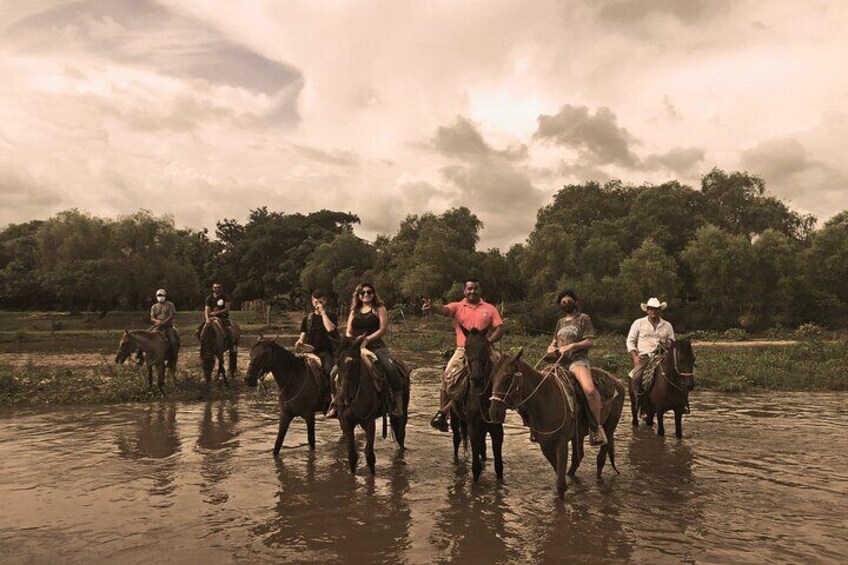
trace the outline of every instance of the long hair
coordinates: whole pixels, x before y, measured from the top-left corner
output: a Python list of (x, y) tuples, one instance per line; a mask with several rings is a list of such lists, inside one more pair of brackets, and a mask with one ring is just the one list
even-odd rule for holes
[(353, 293), (351, 303), (351, 312), (357, 312), (363, 304), (360, 298), (360, 293), (366, 286), (374, 292), (372, 301), (371, 303), (374, 308), (378, 308), (384, 305), (374, 285), (369, 282), (361, 282), (356, 288)]

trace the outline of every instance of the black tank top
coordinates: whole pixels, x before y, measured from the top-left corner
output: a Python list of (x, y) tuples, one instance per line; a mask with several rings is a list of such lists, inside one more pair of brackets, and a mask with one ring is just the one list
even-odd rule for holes
[[(379, 316), (372, 310), (367, 312), (355, 311), (352, 323), (352, 334), (356, 337), (363, 335), (370, 335), (379, 330), (380, 326)], [(381, 338), (378, 339), (368, 344), (369, 349), (385, 346)]]

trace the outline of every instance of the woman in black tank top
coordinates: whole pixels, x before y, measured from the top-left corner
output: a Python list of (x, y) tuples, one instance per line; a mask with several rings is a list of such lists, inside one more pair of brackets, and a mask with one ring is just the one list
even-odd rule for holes
[(391, 359), (389, 352), (382, 338), (388, 328), (388, 318), (386, 309), (379, 297), (373, 285), (369, 283), (361, 283), (357, 288), (352, 298), (351, 309), (347, 324), (346, 335), (350, 337), (357, 337), (365, 336), (362, 346), (373, 352), (377, 357), (386, 374), (392, 394), (394, 407), (391, 415), (398, 416), (404, 415), (402, 403), (403, 379), (399, 369)]

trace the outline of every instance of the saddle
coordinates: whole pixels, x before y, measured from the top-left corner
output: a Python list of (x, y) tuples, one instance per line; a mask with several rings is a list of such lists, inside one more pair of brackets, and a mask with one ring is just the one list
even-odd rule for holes
[(382, 393), (383, 391), (387, 389), (386, 382), (387, 378), (385, 372), (376, 355), (371, 351), (365, 348), (361, 348), (361, 358), (363, 363), (367, 368), (373, 377), (375, 386), (378, 392)]
[(327, 376), (324, 374), (323, 367), (321, 360), (315, 353), (300, 353), (297, 355), (304, 359), (309, 370), (317, 385), (319, 390), (324, 390), (329, 386), (329, 382), (327, 382)]
[[(587, 398), (582, 388), (574, 375), (566, 368), (560, 365), (547, 367), (546, 371), (555, 371), (555, 377), (559, 378), (566, 384), (565, 389), (569, 406), (575, 413), (582, 412), (580, 416), (584, 421), (588, 421), (588, 416), (590, 412)], [(595, 389), (599, 391), (604, 408), (619, 394), (612, 382), (593, 371), (592, 374), (592, 379)]]

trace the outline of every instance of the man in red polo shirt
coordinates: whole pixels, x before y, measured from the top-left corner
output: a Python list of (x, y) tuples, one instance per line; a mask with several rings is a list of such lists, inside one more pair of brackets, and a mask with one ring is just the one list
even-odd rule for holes
[(448, 432), (447, 415), (449, 414), (455, 393), (462, 390), (465, 382), (465, 336), (459, 326), (468, 330), (475, 329), (486, 332), (488, 341), (493, 344), (503, 336), (503, 321), (497, 309), (492, 305), (482, 300), (480, 282), (475, 279), (465, 280), (463, 300), (442, 306), (431, 303), (430, 299), (424, 299), (423, 312), (432, 311), (449, 318), (453, 318), (453, 323), (456, 334), (456, 348), (444, 372), (440, 392), (440, 409), (431, 422), (431, 426), (444, 432)]

